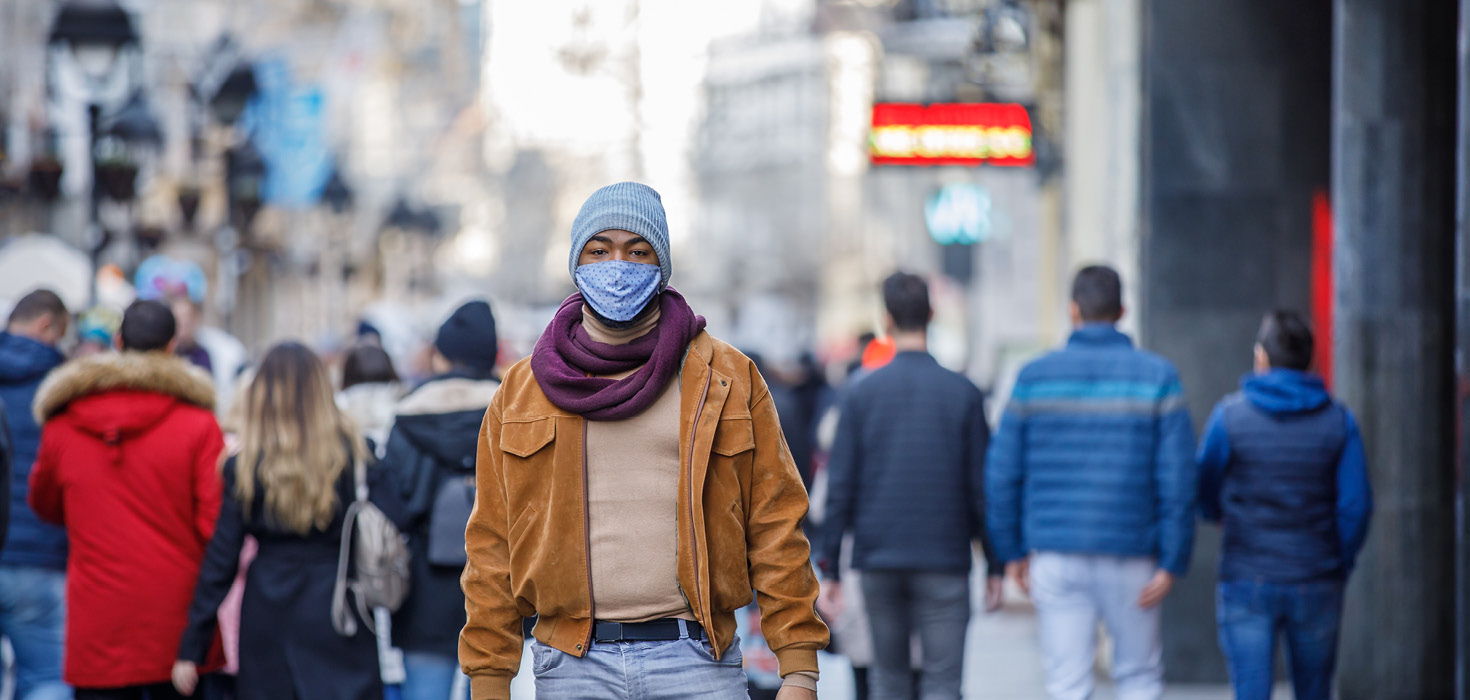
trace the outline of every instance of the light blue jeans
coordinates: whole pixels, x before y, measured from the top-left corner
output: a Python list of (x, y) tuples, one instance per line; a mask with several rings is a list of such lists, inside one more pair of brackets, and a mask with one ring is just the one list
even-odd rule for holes
[(705, 700), (748, 700), (748, 689), (738, 639), (733, 642), (722, 658), (715, 660), (706, 642), (686, 637), (668, 641), (595, 643), (581, 659), (536, 641), (531, 645), (537, 698), (576, 698), (580, 700), (686, 700), (690, 698)]
[(402, 700), (467, 700), (469, 696), (467, 683), (461, 698), (452, 698), (454, 682), (460, 674), (460, 665), (454, 657), (418, 652), (405, 652), (404, 661), (406, 676), (402, 689)]
[(65, 612), (65, 572), (45, 568), (15, 565), (0, 565), (0, 634), (9, 639), (15, 653), (16, 700), (71, 700), (73, 691), (61, 681)]

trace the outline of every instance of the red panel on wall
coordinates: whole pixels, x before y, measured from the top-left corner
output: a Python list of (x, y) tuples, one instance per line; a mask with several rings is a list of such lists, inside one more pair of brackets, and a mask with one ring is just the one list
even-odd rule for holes
[(1312, 210), (1312, 232), (1311, 299), (1313, 324), (1315, 328), (1315, 366), (1330, 388), (1332, 383), (1333, 367), (1333, 314), (1334, 302), (1333, 245), (1333, 220), (1331, 207), (1326, 191), (1319, 190), (1313, 195)]

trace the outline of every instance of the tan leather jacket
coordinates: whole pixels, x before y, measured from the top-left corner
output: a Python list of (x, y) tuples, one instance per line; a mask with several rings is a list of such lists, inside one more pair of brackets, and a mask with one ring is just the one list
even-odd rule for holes
[[(809, 544), (798, 526), (809, 503), (781, 430), (768, 388), (748, 357), (703, 332), (690, 344), (681, 373), (681, 472), (678, 490), (678, 578), (691, 610), (708, 631), (715, 654), (722, 654), (735, 636), (734, 611), (749, 603), (754, 588), (762, 614), (762, 631), (779, 661), (781, 674), (817, 670), (816, 652), (828, 644), (828, 630), (814, 609), (819, 587), (809, 560)], [(476, 503), (466, 533), (468, 561), (462, 580), (468, 614), (458, 653), (477, 700), (508, 698), (510, 681), (519, 668), (522, 649), (521, 618), (538, 614), (534, 635), (540, 642), (579, 657), (589, 648), (593, 621), (588, 536), (584, 418), (553, 406), (537, 385), (527, 359), (510, 368), (484, 419), (479, 442)]]

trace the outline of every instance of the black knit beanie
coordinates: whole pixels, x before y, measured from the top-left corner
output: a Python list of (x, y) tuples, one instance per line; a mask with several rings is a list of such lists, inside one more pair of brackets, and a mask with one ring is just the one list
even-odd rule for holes
[(435, 348), (453, 364), (488, 371), (494, 368), (497, 355), (497, 340), (495, 320), (489, 305), (484, 301), (465, 302), (439, 328), (434, 344)]

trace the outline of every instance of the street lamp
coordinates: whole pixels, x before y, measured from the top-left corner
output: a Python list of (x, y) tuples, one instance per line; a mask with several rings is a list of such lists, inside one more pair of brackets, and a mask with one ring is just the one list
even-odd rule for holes
[(89, 218), (94, 238), (91, 248), (94, 267), (98, 261), (108, 238), (100, 231), (99, 216), (100, 185), (97, 167), (99, 162), (98, 143), (100, 137), (103, 103), (113, 103), (129, 95), (126, 75), (119, 82), (117, 65), (125, 50), (137, 47), (139, 38), (128, 13), (111, 0), (76, 1), (64, 4), (57, 15), (48, 38), (49, 44), (66, 52), (82, 77), (80, 89), (85, 99), (88, 129), (88, 157), (93, 168), (90, 197)]
[(258, 91), (253, 70), (249, 64), (241, 62), (234, 67), (215, 93), (209, 100), (209, 108), (215, 119), (222, 124), (231, 125), (238, 121), (250, 99)]
[(248, 139), (226, 151), (226, 172), (230, 211), (233, 225), (244, 238), (249, 236), (251, 224), (262, 205), (262, 195), (268, 166), (259, 152)]
[(122, 202), (130, 201), (136, 194), (136, 179), (140, 166), (162, 145), (163, 135), (152, 117), (141, 94), (136, 92), (126, 106), (112, 118), (95, 145), (96, 176), (103, 191), (111, 200)]
[(50, 44), (65, 44), (88, 79), (100, 82), (110, 74), (117, 57), (124, 48), (137, 45), (139, 38), (126, 11), (110, 0), (95, 0), (90, 2), (74, 1), (64, 5), (54, 21), (49, 38)]
[(1000, 0), (985, 9), (972, 42), (972, 54), (965, 63), (972, 81), (985, 85), (994, 96), (1011, 101), (1026, 101), (1034, 92), (1031, 61), (1031, 49), (1034, 20), (1032, 14), (1020, 0)]

